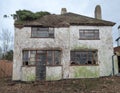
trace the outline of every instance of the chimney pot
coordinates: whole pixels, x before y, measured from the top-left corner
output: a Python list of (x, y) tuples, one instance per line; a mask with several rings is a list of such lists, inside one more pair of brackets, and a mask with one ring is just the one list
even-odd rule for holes
[(102, 19), (101, 10), (100, 4), (99, 6), (98, 4), (95, 8), (95, 18), (98, 19)]
[(62, 8), (61, 10), (61, 14), (63, 14), (67, 13), (67, 12), (66, 8)]

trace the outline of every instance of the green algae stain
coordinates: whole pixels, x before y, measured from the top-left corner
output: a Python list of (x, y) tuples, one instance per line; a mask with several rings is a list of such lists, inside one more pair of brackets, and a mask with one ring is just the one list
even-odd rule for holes
[(86, 66), (82, 67), (75, 67), (74, 70), (75, 70), (74, 75), (75, 78), (92, 78), (99, 77), (99, 71), (96, 67), (92, 67), (91, 65), (91, 68)]
[(48, 76), (47, 75), (46, 80), (60, 80), (62, 78), (59, 76), (54, 76), (50, 75), (52, 76)]
[(35, 75), (33, 74), (31, 74), (27, 76), (27, 81), (35, 81)]
[(76, 45), (72, 47), (72, 50), (86, 50), (84, 49), (91, 50), (95, 50), (95, 49), (91, 47), (84, 44), (85, 45), (81, 44), (83, 45)]
[(75, 45), (72, 49), (76, 50), (81, 49), (87, 49), (89, 48), (85, 45), (79, 45), (81, 46)]

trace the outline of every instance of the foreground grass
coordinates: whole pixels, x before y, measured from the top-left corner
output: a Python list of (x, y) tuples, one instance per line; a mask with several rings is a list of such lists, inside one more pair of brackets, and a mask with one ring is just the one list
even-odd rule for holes
[(0, 93), (120, 93), (120, 77), (103, 77), (103, 78), (87, 79), (71, 79), (55, 81), (43, 81), (27, 82), (12, 82), (11, 80), (5, 79), (0, 79)]

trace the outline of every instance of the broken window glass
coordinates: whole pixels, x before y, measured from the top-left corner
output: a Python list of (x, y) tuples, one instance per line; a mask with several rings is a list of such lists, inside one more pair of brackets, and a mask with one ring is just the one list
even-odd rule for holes
[(56, 65), (60, 65), (60, 63), (61, 59), (60, 61), (61, 56), (61, 52), (59, 51), (54, 51), (54, 64)]
[(87, 64), (97, 64), (97, 51), (71, 51), (71, 63), (72, 65), (75, 64), (73, 65)]
[(54, 50), (56, 51), (47, 51), (47, 65), (60, 65), (61, 61), (61, 51), (57, 50), (58, 51)]
[(25, 50), (27, 51), (23, 51), (23, 65), (28, 65), (29, 59), (29, 51)]
[(46, 64), (49, 65), (60, 65), (61, 59), (61, 51), (57, 50), (27, 50), (23, 51), (23, 65), (36, 65), (36, 63), (39, 65), (45, 64), (46, 66)]
[(35, 65), (35, 58), (36, 54), (35, 51), (24, 50), (23, 53), (23, 65)]

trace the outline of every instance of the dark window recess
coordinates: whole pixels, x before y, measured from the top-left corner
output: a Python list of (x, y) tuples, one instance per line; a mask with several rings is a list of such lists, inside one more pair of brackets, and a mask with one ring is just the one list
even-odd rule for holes
[(24, 50), (23, 53), (23, 65), (36, 65), (36, 62), (40, 62), (41, 64), (42, 60), (44, 60), (45, 63), (43, 64), (48, 65), (60, 65), (61, 63), (61, 51), (59, 50)]
[(52, 51), (48, 51), (47, 54), (48, 54), (47, 57), (48, 55), (47, 65), (52, 65), (54, 61), (53, 59), (54, 55), (53, 57), (53, 52)]
[(59, 65), (60, 65), (60, 61), (62, 60), (60, 60), (61, 52), (59, 51), (54, 51), (54, 64)]
[(90, 40), (88, 39), (94, 40), (99, 39), (99, 30), (97, 29), (83, 29), (79, 30), (79, 38), (85, 40)]
[(32, 27), (31, 32), (31, 37), (40, 38), (54, 38), (54, 28), (46, 28), (36, 27)]
[(61, 51), (47, 51), (47, 65), (60, 65), (61, 63)]
[(27, 51), (23, 51), (23, 65), (28, 65), (29, 59), (29, 52)]
[(88, 64), (97, 64), (97, 58), (98, 60), (97, 55), (97, 51), (71, 51), (71, 65), (75, 65)]

